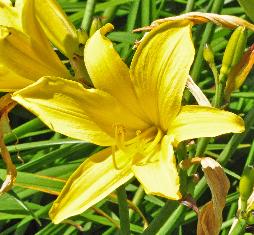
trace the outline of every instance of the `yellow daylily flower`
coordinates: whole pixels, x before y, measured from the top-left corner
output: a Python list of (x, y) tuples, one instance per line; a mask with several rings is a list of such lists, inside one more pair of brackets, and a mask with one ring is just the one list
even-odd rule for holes
[[(15, 0), (15, 6), (12, 6), (12, 2), (9, 0), (0, 0), (0, 25), (11, 27), (23, 31), (28, 27), (34, 24), (34, 16), (39, 22), (40, 26), (51, 42), (64, 54), (71, 58), (74, 52), (79, 53), (80, 50), (79, 45), (78, 35), (74, 25), (70, 21), (65, 13), (60, 6), (56, 0)], [(29, 11), (34, 13), (32, 15), (28, 15)], [(33, 4), (35, 7), (35, 12), (33, 12)], [(41, 37), (40, 41), (43, 39)]]
[(113, 29), (112, 25), (108, 24), (96, 32), (87, 42), (84, 52), (84, 58), (87, 69), (95, 88), (91, 89), (86, 89), (79, 83), (56, 77), (45, 77), (33, 84), (15, 93), (12, 98), (36, 115), (52, 129), (68, 136), (88, 141), (103, 146), (113, 146), (97, 153), (85, 160), (69, 179), (50, 211), (50, 216), (54, 223), (58, 223), (71, 216), (80, 214), (111, 193), (115, 189), (135, 176), (144, 187), (146, 193), (160, 196), (174, 200), (180, 200), (179, 179), (173, 147), (183, 140), (201, 137), (212, 137), (231, 132), (238, 133), (244, 131), (244, 124), (241, 118), (232, 113), (209, 107), (192, 105), (182, 106), (181, 104), (183, 93), (195, 52), (191, 36), (191, 23), (187, 21), (174, 24), (162, 24), (149, 32), (138, 47), (131, 64), (130, 69), (125, 65), (111, 43), (104, 35)]
[(17, 0), (14, 8), (8, 0), (1, 0), (0, 17), (0, 91), (11, 92), (23, 88), (29, 84), (46, 75), (59, 76), (66, 78), (71, 78), (69, 72), (58, 57), (47, 38), (38, 21), (35, 14), (35, 0)]

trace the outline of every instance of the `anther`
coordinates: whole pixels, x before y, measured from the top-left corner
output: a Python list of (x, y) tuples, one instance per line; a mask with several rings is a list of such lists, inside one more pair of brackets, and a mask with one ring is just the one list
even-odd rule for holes
[(116, 125), (115, 126), (115, 134), (116, 146), (120, 149), (124, 150), (125, 148), (125, 144), (126, 128), (125, 130), (124, 126), (118, 124)]

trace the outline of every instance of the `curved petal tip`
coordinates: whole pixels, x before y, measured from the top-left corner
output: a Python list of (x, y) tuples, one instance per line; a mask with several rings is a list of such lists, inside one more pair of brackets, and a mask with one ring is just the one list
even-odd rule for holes
[(107, 24), (99, 29), (100, 33), (103, 35), (104, 35), (114, 30), (114, 26), (112, 24), (108, 23)]

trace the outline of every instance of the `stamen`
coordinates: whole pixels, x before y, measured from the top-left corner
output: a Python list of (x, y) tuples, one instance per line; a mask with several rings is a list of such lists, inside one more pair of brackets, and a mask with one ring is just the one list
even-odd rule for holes
[[(127, 141), (125, 140), (126, 138), (126, 130), (124, 126), (119, 124), (115, 124), (117, 125), (114, 125), (115, 137), (115, 141), (116, 141), (114, 146), (112, 146), (112, 153), (113, 163), (116, 169), (120, 170), (124, 166), (120, 166), (117, 162), (116, 155), (116, 150), (120, 150), (124, 152), (129, 152), (130, 155), (140, 154), (143, 156), (148, 156), (144, 159), (145, 158), (141, 157), (145, 160), (139, 163), (141, 164), (146, 164), (149, 159), (154, 155), (153, 153), (155, 148), (158, 144), (163, 136), (163, 132), (159, 129), (154, 126), (149, 128), (142, 132), (141, 130), (137, 130), (136, 133), (136, 137), (133, 138)], [(148, 145), (147, 149), (146, 145)], [(157, 130), (157, 135), (156, 133)]]
[(123, 166), (118, 166), (116, 158), (116, 146), (119, 149), (123, 150), (121, 151), (126, 151), (125, 142), (126, 131), (124, 127), (124, 126), (117, 124), (115, 126), (114, 124), (115, 131), (115, 135), (116, 145), (113, 145), (112, 148), (112, 153), (113, 163), (116, 169), (119, 170), (123, 168)]
[(145, 142), (144, 139), (141, 138), (141, 134), (142, 134), (141, 130), (137, 130), (136, 132), (136, 136), (138, 136), (133, 139), (137, 139), (136, 144), (137, 148), (137, 152), (142, 153), (140, 154), (144, 153), (145, 146)]
[(156, 162), (151, 160), (154, 155), (154, 153), (157, 149), (158, 145), (160, 142), (163, 136), (163, 131), (159, 129), (156, 130), (158, 130), (156, 135), (152, 142), (146, 144), (149, 146), (146, 149), (145, 146), (144, 146), (142, 154), (144, 156), (148, 156), (143, 158), (145, 159), (136, 164), (139, 165), (144, 165), (149, 163)]
[(137, 130), (136, 132), (136, 136), (138, 136), (143, 132), (141, 130)]
[(120, 125), (115, 125), (115, 134), (116, 146), (120, 149), (124, 150), (125, 148), (125, 144), (126, 128), (125, 130), (124, 126)]
[(114, 167), (118, 170), (122, 169), (119, 167), (118, 166), (116, 160), (116, 154), (115, 156), (116, 151), (116, 147), (114, 146), (112, 146), (112, 156)]
[(128, 141), (127, 140), (128, 145), (136, 143), (135, 144), (137, 149), (136, 152), (142, 155), (145, 155), (145, 145), (154, 138), (154, 136), (156, 129), (155, 127), (150, 127), (150, 128), (146, 130), (143, 133), (141, 130), (137, 130), (136, 133), (136, 137)]
[(163, 136), (163, 134), (162, 130), (158, 129), (157, 135), (156, 136), (152, 142), (151, 141), (151, 145), (150, 143), (147, 149), (146, 147), (145, 153), (147, 153), (147, 154), (153, 151), (154, 149), (158, 144), (161, 140)]
[(137, 142), (141, 139), (146, 140), (146, 142), (153, 138), (154, 135), (156, 130), (157, 130), (157, 128), (153, 126), (154, 127), (151, 127), (147, 129), (143, 132), (141, 130), (137, 130), (136, 133), (136, 137), (133, 138), (127, 141), (126, 140), (126, 145), (129, 145)]

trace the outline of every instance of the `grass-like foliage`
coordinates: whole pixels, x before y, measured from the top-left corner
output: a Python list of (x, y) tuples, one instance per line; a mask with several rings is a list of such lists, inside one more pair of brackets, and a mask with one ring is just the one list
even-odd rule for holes
[(122, 235), (135, 234), (153, 235), (158, 234), (177, 234), (236, 235), (254, 231), (254, 198), (253, 194), (254, 178), (254, 131), (254, 74), (251, 69), (254, 62), (254, 1), (217, 0), (57, 0), (59, 6), (54, 4), (55, 0), (15, 0), (0, 0), (0, 140), (1, 155), (0, 164), (0, 199), (0, 235), (31, 235), (118, 234)]

